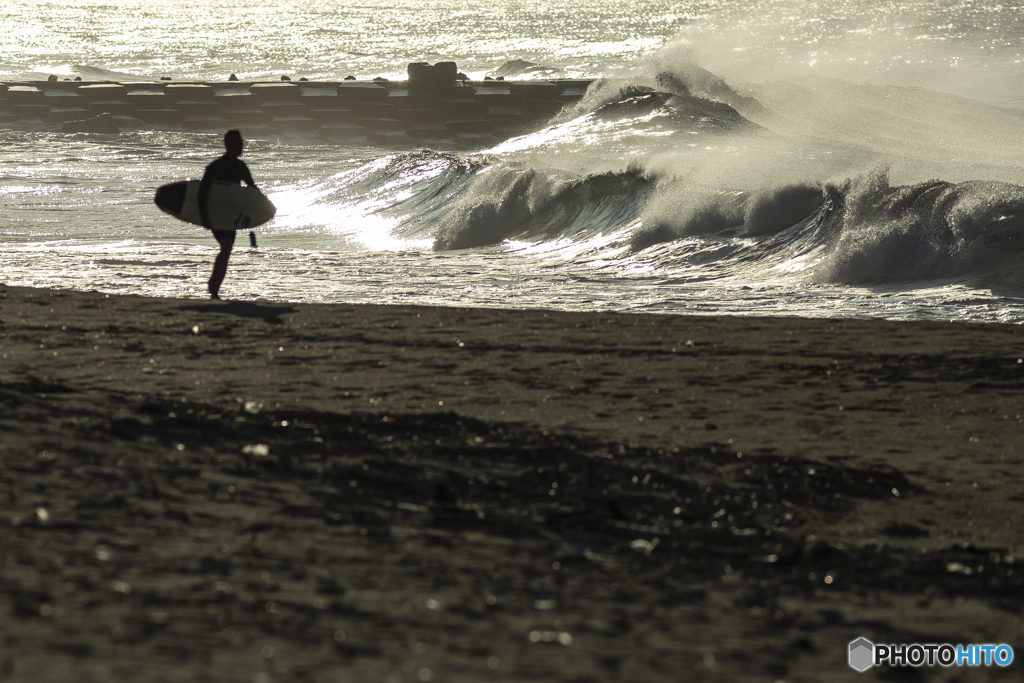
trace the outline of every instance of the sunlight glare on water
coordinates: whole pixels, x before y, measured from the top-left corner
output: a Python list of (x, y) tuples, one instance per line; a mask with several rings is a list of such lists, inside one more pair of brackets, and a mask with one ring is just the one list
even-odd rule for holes
[[(810, 2), (747, 0), (509, 0), (381, 0), (296, 3), (279, 0), (82, 0), (70, 3), (9, 0), (0, 5), (0, 80), (81, 77), (86, 80), (261, 79), (404, 78), (408, 62), (455, 60), (460, 71), (477, 80), (507, 68), (511, 78), (599, 78), (607, 88), (593, 106), (622, 103), (622, 88), (669, 88), (658, 78), (671, 74), (701, 97), (732, 107), (735, 117), (693, 99), (691, 108), (567, 113), (540, 132), (472, 148), (396, 149), (247, 130), (246, 161), (279, 213), (258, 231), (259, 249), (238, 240), (224, 290), (232, 298), (660, 312), (869, 317), (1024, 322), (1016, 187), (1024, 182), (1021, 124), (1024, 101), (1024, 19), (1017, 9), (983, 0)], [(138, 128), (113, 136), (60, 133), (56, 127), (13, 121), (0, 121), (0, 264), (4, 283), (166, 296), (202, 297), (216, 246), (206, 231), (163, 214), (152, 203), (157, 186), (198, 176), (221, 149), (220, 132)], [(803, 183), (827, 190), (834, 214), (794, 215), (795, 224), (780, 231), (745, 235), (747, 212), (711, 231), (728, 198), (745, 193), (770, 200), (781, 187)], [(923, 188), (916, 194), (892, 188), (939, 179), (951, 182), (987, 180), (1007, 185)], [(434, 251), (440, 226), (452, 226), (472, 247)], [(961, 215), (979, 222), (977, 239), (949, 233)], [(633, 241), (639, 231), (662, 231), (642, 246)], [(946, 192), (946, 204), (913, 203)], [(506, 237), (486, 238), (505, 223), (513, 228)], [(932, 208), (939, 220), (916, 230)], [(857, 209), (837, 218), (841, 202)]]

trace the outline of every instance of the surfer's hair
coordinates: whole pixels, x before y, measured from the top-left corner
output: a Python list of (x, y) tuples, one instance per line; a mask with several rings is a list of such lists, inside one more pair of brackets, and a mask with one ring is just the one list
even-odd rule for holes
[(230, 129), (225, 133), (224, 138), (224, 142), (225, 146), (229, 145), (230, 141), (235, 140), (239, 143), (243, 142), (242, 136), (239, 130), (235, 129)]

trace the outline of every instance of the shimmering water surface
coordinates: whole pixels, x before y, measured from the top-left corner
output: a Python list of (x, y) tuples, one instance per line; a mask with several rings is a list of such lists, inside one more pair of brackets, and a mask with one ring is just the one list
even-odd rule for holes
[[(86, 79), (244, 79), (401, 77), (408, 62), (452, 59), (470, 76), (598, 78), (587, 97), (538, 132), (505, 142), (423, 149), (393, 149), (247, 131), (246, 161), (279, 210), (273, 222), (258, 229), (258, 250), (239, 239), (222, 293), (236, 299), (465, 305), (497, 307), (1024, 322), (1024, 82), (1021, 66), (1024, 25), (1020, 11), (990, 2), (518, 2), (278, 2), (271, 0), (52, 2), (9, 0), (0, 6), (0, 81), (81, 75)], [(221, 148), (219, 133), (140, 129), (113, 135), (63, 134), (53, 126), (20, 122), (0, 126), (0, 278), (9, 284), (190, 297), (203, 296), (216, 245), (206, 232), (162, 214), (151, 201), (162, 183), (198, 175)]]

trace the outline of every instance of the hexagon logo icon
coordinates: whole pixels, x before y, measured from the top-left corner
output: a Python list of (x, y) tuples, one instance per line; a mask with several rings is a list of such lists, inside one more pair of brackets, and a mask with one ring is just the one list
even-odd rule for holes
[(861, 637), (849, 643), (849, 666), (862, 673), (873, 666), (874, 652), (874, 644), (863, 637)]

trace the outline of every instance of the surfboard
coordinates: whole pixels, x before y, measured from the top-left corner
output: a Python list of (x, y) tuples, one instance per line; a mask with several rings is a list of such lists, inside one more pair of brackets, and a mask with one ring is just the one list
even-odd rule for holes
[[(276, 215), (276, 208), (257, 188), (224, 181), (214, 181), (209, 192), (207, 206), (212, 228), (216, 230), (240, 230), (252, 228), (270, 221)], [(199, 180), (189, 180), (162, 185), (155, 193), (154, 201), (161, 210), (183, 221), (202, 226), (198, 203)]]

